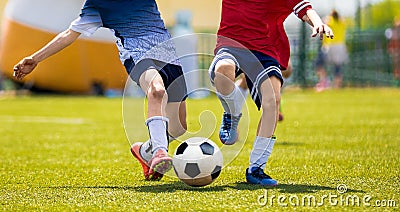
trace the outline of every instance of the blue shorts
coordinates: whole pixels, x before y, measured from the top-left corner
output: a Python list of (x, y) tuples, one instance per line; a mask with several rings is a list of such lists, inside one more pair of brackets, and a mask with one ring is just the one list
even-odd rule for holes
[(171, 64), (152, 59), (146, 59), (140, 60), (138, 64), (134, 63), (133, 59), (125, 60), (124, 65), (128, 73), (132, 80), (140, 86), (139, 81), (141, 75), (146, 71), (150, 69), (157, 69), (162, 78), (165, 87), (168, 95), (168, 102), (180, 102), (186, 100), (187, 96), (187, 91), (186, 82), (183, 74), (182, 67), (179, 65)]
[(209, 71), (210, 78), (212, 83), (214, 83), (215, 71), (215, 66), (218, 61), (225, 59), (230, 59), (235, 62), (236, 70), (236, 77), (243, 73), (244, 73), (246, 77), (246, 81), (252, 98), (259, 110), (261, 107), (261, 93), (259, 92), (261, 84), (267, 79), (272, 76), (278, 77), (283, 85), (284, 80), (283, 79), (279, 63), (277, 60), (265, 54), (256, 51), (252, 51), (247, 49), (236, 48), (232, 47), (221, 47), (217, 52), (211, 64)]

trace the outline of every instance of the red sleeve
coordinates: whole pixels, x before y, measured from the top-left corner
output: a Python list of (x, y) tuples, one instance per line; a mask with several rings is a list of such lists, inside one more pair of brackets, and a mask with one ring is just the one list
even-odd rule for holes
[(307, 10), (312, 9), (312, 7), (311, 3), (307, 0), (288, 0), (288, 6), (293, 9), (294, 14), (300, 19), (302, 19), (304, 15), (306, 15)]

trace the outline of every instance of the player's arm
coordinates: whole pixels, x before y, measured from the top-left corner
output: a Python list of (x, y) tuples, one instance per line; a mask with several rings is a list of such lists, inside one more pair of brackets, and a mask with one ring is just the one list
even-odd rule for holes
[(320, 39), (322, 39), (325, 33), (326, 37), (327, 37), (332, 39), (334, 36), (332, 29), (327, 25), (323, 23), (323, 22), (320, 17), (315, 10), (311, 9), (310, 8), (302, 18), (302, 20), (303, 20), (313, 27), (312, 33), (312, 37), (314, 37), (318, 35), (319, 34), (320, 35)]
[(57, 53), (66, 47), (70, 45), (79, 37), (81, 33), (68, 29), (63, 32), (59, 33), (55, 38), (42, 48), (33, 54), (29, 56), (22, 59), (19, 63), (14, 66), (14, 72), (13, 74), (16, 79), (20, 80), (33, 71), (38, 64), (40, 62), (53, 55)]

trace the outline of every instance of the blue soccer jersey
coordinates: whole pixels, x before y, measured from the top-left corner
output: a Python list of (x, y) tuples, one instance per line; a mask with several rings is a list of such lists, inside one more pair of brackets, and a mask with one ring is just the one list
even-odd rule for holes
[(132, 60), (135, 64), (144, 59), (153, 59), (168, 63), (179, 65), (174, 46), (171, 40), (171, 36), (167, 30), (161, 17), (155, 0), (116, 0), (112, 1), (106, 0), (87, 0), (82, 9), (80, 16), (71, 23), (70, 29), (88, 36), (92, 35), (98, 28), (103, 27), (108, 28), (112, 30), (117, 39), (117, 46), (120, 53), (121, 62), (125, 64), (127, 60)]

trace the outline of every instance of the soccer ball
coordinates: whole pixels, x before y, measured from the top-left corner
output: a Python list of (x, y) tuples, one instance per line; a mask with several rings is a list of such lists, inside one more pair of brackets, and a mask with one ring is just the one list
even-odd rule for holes
[(206, 138), (200, 137), (194, 137), (186, 140), (179, 145), (174, 153), (173, 162), (174, 169), (177, 176), (180, 180), (190, 186), (199, 187), (207, 185), (213, 182), (219, 175), (222, 169), (223, 163), (223, 157), (221, 152), (218, 146), (212, 141)]

